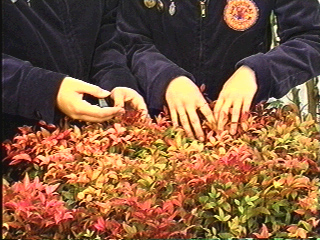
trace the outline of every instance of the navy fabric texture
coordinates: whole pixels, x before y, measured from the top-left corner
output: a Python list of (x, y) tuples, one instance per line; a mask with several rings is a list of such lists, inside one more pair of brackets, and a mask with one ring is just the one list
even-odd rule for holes
[[(279, 98), (283, 96), (293, 87), (306, 81), (311, 78), (320, 74), (320, 9), (318, 0), (247, 0), (255, 3), (258, 10), (258, 17), (256, 23), (246, 30), (238, 31), (229, 27), (224, 19), (224, 9), (229, 1), (223, 0), (207, 0), (205, 17), (201, 16), (200, 0), (174, 0), (176, 10), (172, 16), (169, 11), (171, 0), (161, 0), (164, 6), (162, 9), (156, 6), (152, 8), (147, 8), (142, 0), (121, 0), (117, 25), (122, 38), (126, 42), (128, 54), (128, 61), (131, 68), (146, 96), (147, 103), (151, 109), (161, 109), (165, 103), (164, 98), (165, 89), (171, 80), (178, 76), (188, 76), (199, 86), (206, 84), (205, 95), (212, 100), (216, 100), (224, 84), (240, 65), (246, 65), (253, 69), (257, 75), (258, 90), (255, 96), (254, 103), (273, 97)], [(271, 29), (270, 18), (272, 11), (278, 20), (278, 33), (281, 40), (281, 45), (270, 51), (271, 39)]]
[(10, 0), (3, 0), (2, 5), (3, 22), (2, 27), (3, 37), (2, 60), (3, 73), (2, 78), (2, 122), (8, 126), (7, 119), (15, 119), (21, 124), (18, 118), (38, 121), (43, 120), (48, 123), (54, 123), (62, 116), (55, 106), (55, 100), (62, 80), (68, 76), (95, 84), (109, 91), (118, 86), (137, 88), (136, 81), (127, 66), (124, 49), (115, 42), (115, 28), (118, 0), (54, 0), (50, 1), (42, 0), (31, 1), (29, 6), (25, 0), (19, 0), (14, 3)]

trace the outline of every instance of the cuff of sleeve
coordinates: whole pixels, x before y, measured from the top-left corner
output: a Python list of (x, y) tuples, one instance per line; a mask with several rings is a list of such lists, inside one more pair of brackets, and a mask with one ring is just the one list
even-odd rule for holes
[(160, 72), (156, 77), (147, 94), (147, 102), (149, 106), (150, 109), (155, 110), (163, 110), (163, 108), (165, 104), (165, 92), (167, 88), (167, 87), (172, 80), (180, 76), (185, 76), (189, 78), (193, 81), (195, 82), (193, 75), (181, 68), (176, 66), (170, 66), (172, 67), (168, 67), (165, 71)]
[(271, 72), (269, 68), (268, 69), (269, 64), (263, 53), (259, 53), (251, 56), (243, 59), (236, 64), (236, 68), (238, 68), (243, 65), (250, 67), (255, 73), (258, 87), (258, 89), (253, 101), (254, 105), (264, 100), (267, 100), (271, 95), (272, 88), (273, 84), (273, 80)]
[(22, 116), (33, 119), (43, 120), (47, 123), (54, 123), (56, 108), (56, 98), (62, 81), (67, 75), (50, 71), (35, 67), (33, 67), (30, 71), (26, 77), (26, 81), (23, 82), (22, 89), (21, 99), (19, 107), (19, 111)]

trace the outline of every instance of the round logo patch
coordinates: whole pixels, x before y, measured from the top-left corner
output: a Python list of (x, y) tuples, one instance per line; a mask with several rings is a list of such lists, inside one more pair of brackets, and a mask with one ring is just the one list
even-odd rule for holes
[(239, 31), (243, 31), (248, 29), (253, 26), (256, 22), (258, 18), (259, 14), (259, 10), (254, 2), (250, 0), (229, 0), (224, 10), (224, 19), (228, 26), (233, 29)]

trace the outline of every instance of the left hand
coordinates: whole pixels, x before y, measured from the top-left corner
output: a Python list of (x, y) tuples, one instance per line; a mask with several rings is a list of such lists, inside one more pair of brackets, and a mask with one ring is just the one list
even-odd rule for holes
[(220, 93), (217, 101), (214, 108), (214, 116), (217, 121), (218, 125), (218, 130), (223, 130), (225, 125), (228, 120), (229, 113), (231, 113), (231, 119), (230, 134), (234, 135), (237, 131), (238, 121), (240, 120), (240, 116), (243, 115), (249, 111), (252, 101), (257, 90), (257, 86), (255, 72), (250, 68), (246, 66), (241, 66), (228, 80), (224, 85), (222, 90)]
[(117, 107), (124, 108), (126, 104), (127, 104), (135, 110), (141, 111), (142, 113), (142, 117), (146, 117), (148, 113), (146, 104), (143, 98), (139, 93), (134, 90), (130, 88), (124, 87), (115, 87), (111, 92), (111, 97), (114, 101), (114, 107)]

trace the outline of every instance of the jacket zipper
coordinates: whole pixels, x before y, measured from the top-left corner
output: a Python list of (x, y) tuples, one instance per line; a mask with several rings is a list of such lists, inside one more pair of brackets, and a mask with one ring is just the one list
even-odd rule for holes
[(199, 42), (200, 40), (199, 53), (199, 66), (201, 66), (202, 59), (203, 55), (203, 22), (204, 18), (208, 17), (207, 16), (207, 8), (209, 0), (199, 0), (200, 6), (200, 37)]
[(200, 6), (201, 14), (201, 18), (205, 18), (206, 17), (206, 13), (207, 9), (206, 0), (200, 0)]

